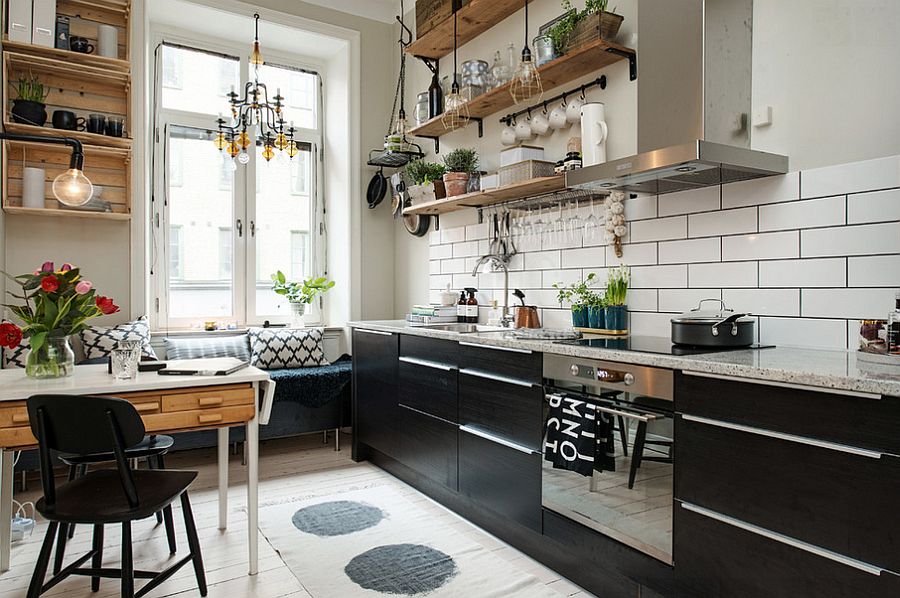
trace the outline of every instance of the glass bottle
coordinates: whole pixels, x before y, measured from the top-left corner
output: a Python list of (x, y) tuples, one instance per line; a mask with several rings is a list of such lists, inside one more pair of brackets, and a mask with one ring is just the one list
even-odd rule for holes
[(466, 307), (466, 322), (476, 324), (478, 323), (478, 304), (476, 296), (477, 289), (471, 288), (468, 289), (469, 295)]
[(428, 91), (429, 109), (428, 113), (430, 118), (434, 118), (443, 113), (443, 98), (444, 94), (438, 77), (437, 73), (434, 73)]

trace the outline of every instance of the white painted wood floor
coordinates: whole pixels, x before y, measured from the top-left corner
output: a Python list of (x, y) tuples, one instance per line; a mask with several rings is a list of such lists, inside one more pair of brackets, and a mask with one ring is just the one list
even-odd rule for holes
[[(230, 468), (229, 527), (224, 533), (217, 529), (216, 459), (214, 448), (170, 454), (166, 467), (195, 470), (200, 474), (191, 491), (191, 498), (202, 549), (211, 598), (307, 598), (311, 595), (260, 533), (259, 575), (247, 576), (245, 469), (237, 456), (232, 456)], [(394, 477), (367, 463), (351, 462), (349, 436), (342, 435), (342, 451), (333, 451), (333, 435), (325, 446), (320, 433), (303, 437), (263, 442), (260, 448), (260, 502), (264, 504), (331, 494), (341, 488), (377, 486)], [(457, 528), (525, 572), (532, 574), (563, 596), (586, 598), (593, 596), (544, 566), (455, 515)], [(0, 598), (24, 598), (46, 527), (40, 520), (32, 537), (12, 546), (12, 569), (0, 577)], [(135, 524), (133, 539), (135, 568), (160, 571), (170, 562), (163, 529), (152, 518)], [(89, 578), (71, 577), (44, 595), (71, 598), (112, 598), (119, 595), (118, 580), (102, 580), (100, 593), (91, 593)], [(192, 568), (188, 565), (147, 596), (156, 598), (172, 596), (187, 597), (198, 596)], [(106, 526), (104, 566), (116, 566), (119, 562), (120, 532), (112, 526)], [(90, 549), (90, 533), (87, 526), (82, 526), (68, 545), (67, 556), (74, 557)], [(407, 497), (429, 508), (445, 509), (410, 487), (403, 484)], [(179, 556), (185, 555), (187, 548), (180, 508), (176, 507), (175, 522), (178, 533)], [(15, 494), (19, 502), (36, 500), (40, 496), (39, 481), (32, 480), (28, 492)], [(315, 596), (312, 598), (342, 598), (337, 596)]]

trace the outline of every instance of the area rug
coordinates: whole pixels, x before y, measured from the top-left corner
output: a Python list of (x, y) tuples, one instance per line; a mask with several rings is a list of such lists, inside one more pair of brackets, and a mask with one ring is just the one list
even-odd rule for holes
[(471, 534), (459, 533), (454, 527), (459, 525), (456, 516), (430, 504), (419, 506), (390, 486), (380, 486), (260, 508), (260, 529), (291, 570), (314, 598), (342, 598), (398, 596), (427, 596), (431, 598), (560, 598), (560, 594), (548, 588), (536, 577), (520, 570), (473, 539)]

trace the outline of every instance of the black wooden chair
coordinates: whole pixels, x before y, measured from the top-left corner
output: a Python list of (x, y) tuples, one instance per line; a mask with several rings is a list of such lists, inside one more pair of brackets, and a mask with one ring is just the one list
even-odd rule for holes
[[(643, 461), (649, 461), (672, 464), (674, 462), (673, 455), (673, 442), (669, 440), (647, 440), (647, 433), (648, 421), (639, 421), (637, 426), (629, 472), (628, 488), (633, 489), (637, 472)], [(664, 413), (671, 410), (671, 402), (644, 396), (634, 397), (633, 404), (637, 406), (648, 408), (648, 411), (652, 410)], [(655, 450), (665, 449), (664, 456), (648, 456), (643, 453), (646, 446), (659, 447)]]
[[(128, 598), (136, 598), (144, 595), (163, 582), (188, 563), (192, 561), (201, 596), (206, 596), (207, 590), (199, 543), (187, 490), (196, 477), (196, 472), (165, 470), (132, 470), (125, 452), (144, 441), (145, 429), (139, 414), (129, 402), (120, 399), (63, 395), (37, 395), (27, 400), (31, 428), (39, 443), (41, 464), (41, 478), (44, 495), (36, 504), (36, 510), (49, 522), (26, 598), (36, 598), (71, 575), (90, 576), (92, 591), (99, 591), (100, 578), (121, 578), (121, 596)], [(131, 530), (132, 522), (150, 517), (168, 507), (180, 496), (190, 553), (162, 572), (134, 570)], [(63, 568), (49, 580), (45, 582), (55, 539), (61, 525), (88, 524), (93, 526), (93, 541), (91, 550)], [(95, 470), (57, 487), (54, 480), (51, 450), (80, 456), (111, 452), (115, 457), (116, 468)], [(121, 569), (102, 568), (104, 526), (108, 524), (120, 524), (122, 528)], [(134, 586), (136, 578), (150, 580), (137, 593)], [(89, 568), (82, 567), (89, 559), (92, 563)]]

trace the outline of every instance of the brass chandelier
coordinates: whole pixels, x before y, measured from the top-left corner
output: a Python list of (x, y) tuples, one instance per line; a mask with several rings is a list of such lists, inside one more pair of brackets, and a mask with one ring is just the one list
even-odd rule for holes
[(263, 147), (262, 156), (268, 162), (276, 155), (276, 150), (285, 151), (291, 159), (298, 154), (299, 148), (294, 139), (295, 129), (292, 124), (286, 128), (283, 114), (284, 98), (278, 89), (270, 102), (266, 85), (259, 82), (259, 68), (264, 62), (260, 49), (258, 33), (260, 14), (254, 14), (255, 24), (255, 34), (252, 52), (249, 60), (254, 69), (253, 81), (247, 81), (242, 98), (233, 90), (228, 95), (230, 107), (231, 119), (227, 120), (221, 116), (217, 119), (218, 133), (214, 139), (215, 146), (243, 164), (249, 163), (250, 158), (247, 150), (253, 141), (248, 130), (256, 126), (256, 145)]

